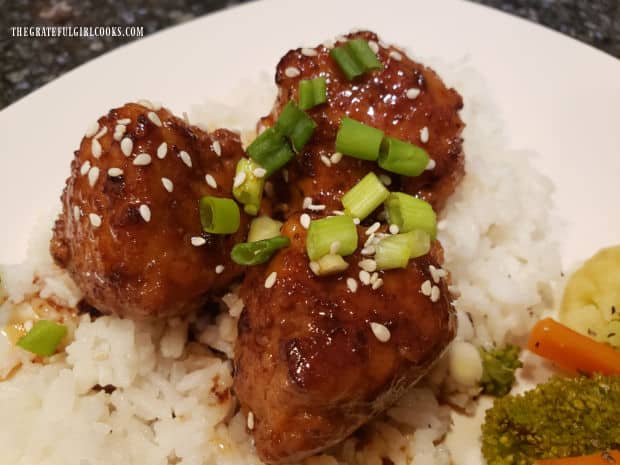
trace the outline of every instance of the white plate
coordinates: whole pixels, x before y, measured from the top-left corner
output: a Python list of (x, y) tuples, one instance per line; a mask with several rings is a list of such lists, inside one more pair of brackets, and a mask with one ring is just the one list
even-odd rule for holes
[(302, 45), (311, 45), (357, 26), (377, 31), (386, 40), (409, 48), (419, 57), (438, 57), (451, 64), (466, 59), (486, 80), (490, 96), (495, 102), (514, 148), (532, 148), (542, 155), (535, 164), (555, 182), (557, 212), (566, 222), (561, 242), (565, 264), (584, 258), (600, 247), (620, 242), (620, 181), (620, 61), (577, 42), (533, 24), (473, 4), (457, 1), (404, 1), (316, 0), (309, 2), (266, 0), (205, 17), (118, 49), (71, 72), (0, 112), (0, 199), (4, 219), (0, 231), (0, 264), (23, 259), (28, 233), (39, 215), (56, 205), (73, 153), (88, 124), (110, 108), (141, 97), (162, 101), (178, 114), (189, 109), (191, 104), (229, 93), (244, 79), (251, 79), (263, 70), (271, 75), (279, 58), (286, 50)]

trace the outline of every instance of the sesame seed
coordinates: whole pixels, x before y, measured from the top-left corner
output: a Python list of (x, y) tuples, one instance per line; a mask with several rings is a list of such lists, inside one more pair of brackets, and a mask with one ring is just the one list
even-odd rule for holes
[(303, 200), (302, 207), (303, 209), (307, 209), (312, 203), (312, 198), (308, 197), (305, 197)]
[(406, 92), (406, 97), (409, 99), (416, 99), (419, 95), (421, 91), (417, 88), (408, 88)]
[(429, 161), (426, 167), (425, 166), (425, 170), (432, 170), (436, 167), (436, 163), (434, 159), (429, 159)]
[(90, 187), (94, 187), (96, 183), (99, 176), (100, 169), (98, 167), (92, 166), (94, 167), (91, 167), (88, 173), (88, 180)]
[(167, 191), (169, 192), (173, 192), (174, 187), (173, 182), (169, 179), (165, 177), (162, 177), (161, 180), (162, 184)]
[(74, 205), (73, 208), (73, 214), (74, 220), (78, 221), (81, 215), (81, 211), (80, 208), (76, 205)]
[(150, 164), (151, 162), (151, 157), (149, 154), (145, 153), (140, 153), (135, 157), (133, 161), (133, 165), (138, 166), (145, 166)]
[(133, 149), (133, 143), (132, 139), (126, 137), (122, 139), (120, 144), (122, 153), (124, 154), (124, 156), (128, 157), (130, 156)]
[(306, 213), (304, 213), (300, 215), (300, 223), (304, 229), (308, 229), (310, 224), (311, 220), (310, 216)]
[(299, 69), (295, 67), (291, 66), (285, 69), (285, 75), (290, 78), (294, 78), (300, 75), (301, 74)]
[(380, 223), (379, 222), (375, 222), (367, 229), (365, 233), (366, 235), (370, 235), (376, 233), (380, 227)]
[(211, 149), (215, 152), (218, 157), (222, 156), (221, 145), (219, 141), (213, 141), (211, 145)]
[(154, 108), (152, 102), (146, 99), (141, 99), (136, 102), (150, 110), (153, 110)]
[(391, 58), (397, 61), (401, 61), (402, 60), (402, 56), (398, 51), (392, 50), (389, 54), (390, 58)]
[(330, 160), (332, 164), (336, 164), (340, 162), (341, 161), (343, 156), (342, 153), (338, 152), (336, 152), (331, 155)]
[(359, 273), (359, 280), (365, 285), (369, 285), (370, 283), (370, 276), (369, 272), (365, 270), (361, 270)]
[(94, 137), (96, 139), (98, 139), (107, 133), (108, 129), (107, 126), (103, 126), (97, 133)]
[(369, 48), (376, 54), (379, 52), (379, 46), (377, 42), (373, 40), (369, 40), (368, 43)]
[(157, 158), (162, 159), (166, 158), (168, 147), (166, 142), (163, 142), (158, 146), (157, 151)]
[(302, 48), (301, 52), (302, 54), (303, 55), (309, 57), (313, 57), (318, 55), (318, 52), (315, 50), (311, 48)]
[(384, 281), (382, 280), (384, 279), (378, 278), (372, 285), (372, 289), (375, 290), (383, 286)]
[(432, 286), (430, 298), (432, 302), (437, 302), (439, 299), (440, 295), (440, 291), (439, 287), (435, 286)]
[[(120, 141), (123, 137), (125, 133), (125, 126), (117, 126), (117, 127), (114, 133), (113, 138), (116, 141)], [(121, 128), (123, 129), (118, 129)]]
[(326, 206), (321, 204), (312, 204), (308, 206), (307, 209), (311, 211), (322, 211), (326, 209)]
[(154, 124), (159, 127), (163, 126), (162, 125), (162, 123), (159, 117), (155, 112), (152, 111), (147, 114), (148, 119)]
[(385, 343), (389, 341), (391, 337), (391, 333), (387, 327), (379, 323), (371, 322), (370, 325), (372, 331), (375, 336), (380, 342)]
[(102, 154), (102, 147), (98, 140), (94, 138), (93, 137), (91, 144), (91, 151), (94, 157), (96, 158), (100, 158)]
[(90, 213), (89, 216), (89, 220), (92, 226), (96, 228), (100, 227), (102, 222), (101, 217), (98, 215), (94, 213)]
[(206, 244), (206, 239), (200, 236), (194, 236), (192, 237), (191, 238), (191, 244), (196, 247), (202, 246), (202, 245)]
[(334, 255), (338, 253), (340, 249), (341, 245), (341, 242), (339, 241), (333, 241), (330, 245), (330, 254)]
[(179, 156), (183, 162), (184, 163), (190, 168), (192, 167), (192, 161), (190, 156), (189, 153), (183, 150), (182, 149), (179, 153)]
[(391, 177), (385, 174), (380, 174), (379, 177), (380, 181), (386, 186), (390, 186), (392, 182), (392, 181)]
[(254, 416), (253, 412), (250, 411), (248, 414), (247, 419), (247, 426), (249, 430), (253, 430), (254, 428)]
[(440, 220), (437, 224), (437, 229), (440, 230), (444, 230), (447, 226), (447, 220), (443, 219), (444, 220)]
[(127, 129), (125, 125), (123, 124), (117, 124), (115, 127), (115, 132), (119, 132), (124, 133), (126, 130)]
[(125, 118), (117, 120), (117, 124), (119, 124), (126, 125), (131, 123), (131, 119), (129, 118)]
[(394, 235), (395, 235), (399, 233), (399, 226), (395, 224), (391, 224), (389, 227), (389, 232)]
[(115, 167), (111, 167), (113, 168), (108, 169), (108, 176), (113, 177), (117, 177), (122, 175), (123, 174), (123, 170), (119, 168)]
[(162, 106), (161, 102), (155, 101), (152, 102), (153, 110), (155, 111), (159, 111), (162, 107)]
[(421, 291), (423, 295), (430, 296), (431, 294), (432, 289), (432, 285), (430, 280), (427, 280), (423, 282), (420, 288), (420, 292)]
[(365, 260), (361, 260), (358, 264), (359, 267), (368, 272), (373, 272), (377, 269), (377, 264), (375, 260), (369, 259), (363, 259)]
[(322, 46), (328, 49), (330, 49), (334, 48), (334, 44), (335, 45), (333, 40), (327, 39), (329, 40), (325, 40), (322, 44)]
[(313, 261), (312, 261), (308, 263), (311, 270), (315, 275), (319, 275), (321, 270), (320, 266), (317, 262)]
[(338, 42), (346, 42), (347, 40), (347, 38), (342, 35), (339, 35), (335, 37), (335, 40)]
[(253, 170), (253, 175), (258, 178), (263, 178), (266, 174), (267, 173), (266, 169), (265, 169), (261, 167), (258, 167)]
[(357, 281), (353, 278), (347, 278), (346, 282), (348, 290), (354, 293), (357, 291), (358, 285)]
[(223, 265), (220, 264), (215, 267), (215, 273), (217, 274), (221, 274), (224, 270), (225, 269), (224, 265)]
[(429, 139), (429, 132), (428, 127), (424, 126), (420, 131), (420, 139), (422, 143), (427, 143)]
[(376, 253), (376, 250), (374, 246), (373, 245), (369, 245), (369, 246), (362, 248), (361, 253), (363, 255), (372, 255)]
[(85, 136), (86, 138), (91, 137), (96, 134), (99, 130), (99, 123), (96, 121), (94, 121), (87, 129), (85, 133)]
[(139, 208), (139, 211), (141, 216), (145, 222), (149, 222), (151, 218), (151, 211), (147, 204), (141, 204)]
[(328, 167), (331, 167), (331, 160), (327, 156), (323, 155), (322, 154), (320, 158), (323, 164)]
[(233, 183), (233, 188), (237, 188), (239, 187), (245, 182), (246, 178), (246, 173), (244, 172), (240, 172), (235, 175)]
[(368, 247), (374, 244), (375, 242), (375, 234), (370, 234), (364, 245), (364, 247)]
[(379, 278), (379, 275), (376, 271), (372, 273), (370, 279), (370, 284), (374, 284)]
[(338, 216), (343, 216), (345, 215), (344, 211), (338, 210), (333, 210), (332, 213), (333, 215)]
[(268, 289), (273, 287), (276, 281), (277, 277), (277, 272), (274, 271), (270, 273), (266, 279), (264, 285), (264, 287)]
[(87, 174), (89, 172), (91, 165), (90, 161), (87, 160), (81, 165), (80, 170), (80, 174), (83, 175)]
[(355, 225), (359, 225), (361, 221), (360, 220), (360, 219), (355, 217), (354, 219), (353, 217), (353, 221)]
[(438, 273), (439, 270), (434, 266), (433, 265), (429, 265), (429, 271), (433, 280), (435, 283), (439, 283), (439, 282), (441, 278)]
[(205, 177), (206, 183), (211, 187), (214, 189), (217, 189), (217, 183), (214, 177), (210, 174), (206, 174)]

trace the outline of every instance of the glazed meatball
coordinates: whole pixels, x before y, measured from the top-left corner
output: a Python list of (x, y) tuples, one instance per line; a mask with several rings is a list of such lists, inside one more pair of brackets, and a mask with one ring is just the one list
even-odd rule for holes
[[(437, 211), (441, 209), (463, 176), (464, 168), (461, 133), (464, 127), (458, 111), (463, 107), (462, 97), (453, 89), (447, 87), (433, 70), (410, 59), (403, 50), (383, 44), (374, 33), (365, 31), (347, 35), (348, 39), (361, 38), (367, 40), (383, 64), (383, 69), (365, 73), (349, 82), (330, 54), (331, 44), (321, 45), (313, 49), (298, 49), (288, 52), (278, 63), (275, 78), (279, 93), (272, 112), (261, 120), (259, 128), (273, 126), (283, 107), (291, 100), (298, 102), (299, 81), (324, 76), (327, 82), (327, 102), (306, 111), (318, 125), (313, 137), (293, 161), (288, 164), (284, 176), (277, 174), (274, 184), (280, 197), (291, 211), (301, 208), (304, 196), (312, 198), (314, 203), (325, 205), (328, 210), (341, 209), (340, 198), (370, 171), (387, 174), (392, 182), (390, 189), (403, 191), (420, 197), (430, 202)], [(416, 177), (404, 177), (381, 171), (376, 163), (345, 156), (339, 161), (333, 158), (336, 136), (341, 120), (347, 116), (384, 131), (386, 135), (410, 142), (424, 148), (432, 160), (424, 173)], [(335, 46), (342, 45), (344, 41), (338, 41)]]
[(197, 204), (202, 196), (232, 197), (231, 192), (236, 163), (244, 154), (238, 135), (223, 129), (208, 133), (175, 117), (166, 109), (129, 103), (104, 115), (82, 140), (71, 165), (71, 173), (61, 198), (62, 211), (55, 225), (50, 250), (56, 263), (67, 270), (83, 292), (86, 302), (102, 312), (132, 318), (161, 317), (186, 313), (198, 308), (210, 293), (225, 289), (243, 270), (229, 259), (233, 244), (245, 240), (247, 220), (242, 213), (240, 229), (233, 235), (203, 234)]
[[(284, 225), (283, 234), (291, 239), (290, 247), (283, 249), (266, 265), (250, 268), (240, 290), (245, 306), (239, 322), (239, 334), (236, 346), (234, 388), (244, 413), (251, 416), (256, 448), (261, 460), (272, 464), (297, 461), (341, 441), (374, 416), (388, 407), (419, 379), (442, 353), (454, 336), (455, 319), (445, 276), (439, 279), (430, 272), (431, 265), (438, 269), (442, 256), (441, 246), (436, 241), (429, 255), (410, 261), (407, 268), (376, 273), (365, 286), (358, 280), (359, 262), (364, 258), (359, 251), (347, 258), (349, 267), (343, 274), (319, 277), (310, 270), (305, 248), (306, 231), (294, 216)], [(360, 248), (366, 239), (365, 228), (359, 226)]]

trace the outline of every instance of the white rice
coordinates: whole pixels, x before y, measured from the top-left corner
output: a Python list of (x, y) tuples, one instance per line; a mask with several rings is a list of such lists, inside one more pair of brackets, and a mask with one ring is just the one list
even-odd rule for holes
[[(0, 385), (0, 464), (23, 465), (173, 465), (245, 465), (260, 464), (246, 430), (246, 419), (236, 412), (236, 402), (229, 390), (232, 383), (231, 360), (242, 301), (232, 292), (224, 297), (221, 313), (201, 330), (198, 343), (187, 343), (188, 321), (179, 319), (156, 323), (138, 323), (107, 316), (93, 320), (86, 314), (73, 323), (75, 330), (67, 349), (41, 364), (0, 336), (0, 378), (8, 377)], [(442, 390), (453, 405), (468, 406), (477, 389), (455, 371), (462, 366), (474, 367), (481, 362), (461, 344), (488, 345), (520, 340), (548, 304), (548, 285), (560, 276), (558, 248), (551, 238), (551, 183), (530, 166), (531, 153), (508, 149), (495, 123), (498, 115), (487, 101), (481, 78), (467, 69), (452, 69), (440, 63), (434, 65), (443, 77), (465, 96), (465, 143), (467, 176), (441, 217), (440, 237), (445, 249), (446, 265), (460, 294), (455, 303), (459, 313), (459, 350), (448, 354), (426, 378), (384, 415), (364, 427), (364, 442), (356, 435), (326, 453), (306, 460), (307, 465), (382, 465), (384, 457), (399, 465), (449, 465), (450, 453), (440, 442), (450, 426), (450, 406), (438, 403), (436, 393)], [(52, 264), (48, 251), (49, 221), (24, 265), (1, 268), (7, 300), (0, 309), (1, 325), (20, 313), (22, 320), (38, 316), (44, 298), (67, 308), (75, 307), (81, 296), (78, 289), (64, 273)], [(275, 93), (269, 78), (263, 82), (242, 86), (226, 104), (212, 103), (192, 108), (191, 121), (211, 128), (217, 123), (251, 134), (258, 116), (267, 113)], [(212, 352), (208, 346), (224, 354), (227, 359)]]

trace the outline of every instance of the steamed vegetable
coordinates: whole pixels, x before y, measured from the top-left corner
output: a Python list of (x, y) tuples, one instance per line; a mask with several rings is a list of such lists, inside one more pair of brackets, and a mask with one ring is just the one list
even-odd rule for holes
[(58, 346), (67, 334), (67, 326), (47, 320), (38, 320), (33, 326), (28, 333), (17, 341), (17, 345), (23, 349), (40, 356), (50, 356), (54, 354)]
[(483, 374), (480, 383), (485, 394), (496, 396), (503, 396), (509, 393), (515, 381), (515, 370), (523, 366), (519, 358), (520, 349), (516, 346), (508, 345), (503, 348), (497, 348), (489, 350), (480, 349), (480, 353), (483, 369)]
[(620, 348), (620, 245), (599, 251), (571, 276), (567, 284), (561, 304), (559, 318), (561, 322), (577, 332), (588, 336), (600, 342), (605, 342)]
[(620, 351), (606, 344), (597, 342), (589, 337), (582, 335), (551, 319), (547, 318), (540, 321), (536, 324), (531, 333), (528, 348), (533, 352), (554, 362), (563, 368), (572, 371), (582, 373), (592, 373), (615, 374), (620, 375)]
[(597, 375), (591, 378), (581, 377), (571, 379), (555, 378), (521, 395), (515, 396), (510, 395), (495, 400), (493, 407), (487, 411), (482, 429), (482, 452), (489, 465), (531, 465), (537, 460), (585, 455), (606, 449), (619, 449), (620, 442), (620, 377)]

